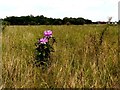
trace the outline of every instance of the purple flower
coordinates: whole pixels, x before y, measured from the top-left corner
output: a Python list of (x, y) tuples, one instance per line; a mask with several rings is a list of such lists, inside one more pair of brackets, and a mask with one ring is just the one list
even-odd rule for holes
[(44, 36), (50, 38), (48, 37), (52, 37), (52, 31), (51, 30), (48, 30), (44, 31)]
[(48, 39), (46, 38), (42, 38), (38, 41), (42, 44), (46, 44), (48, 41)]

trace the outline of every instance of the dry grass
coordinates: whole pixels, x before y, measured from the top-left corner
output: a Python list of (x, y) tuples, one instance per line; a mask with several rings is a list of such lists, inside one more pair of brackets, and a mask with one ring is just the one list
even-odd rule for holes
[[(17, 88), (71, 88), (105, 88), (103, 87), (110, 88), (120, 88), (120, 76), (119, 78), (120, 71), (120, 67), (119, 69), (120, 64), (118, 61), (118, 31), (117, 26), (109, 26), (105, 32), (102, 37), (102, 43), (99, 45), (101, 35), (106, 26), (104, 25), (93, 25), (77, 26), (71, 25), (69, 26), (64, 25), (60, 26), (10, 26), (6, 27), (2, 36), (2, 64), (3, 62), (2, 73), (3, 87), (5, 87), (10, 88), (8, 87)], [(34, 43), (38, 40), (36, 39), (42, 37), (43, 31), (47, 29), (49, 29), (53, 30), (53, 34), (56, 38), (57, 42), (54, 46), (55, 50), (56, 51), (51, 54), (51, 65), (43, 71), (41, 67), (36, 67), (33, 65), (34, 59), (35, 46)]]

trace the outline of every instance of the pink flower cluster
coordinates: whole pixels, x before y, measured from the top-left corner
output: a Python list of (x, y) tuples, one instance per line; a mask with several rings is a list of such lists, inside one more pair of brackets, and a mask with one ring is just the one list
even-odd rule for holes
[(46, 44), (48, 41), (48, 39), (46, 38), (42, 38), (38, 41), (42, 44)]
[(44, 31), (44, 36), (50, 38), (48, 37), (52, 37), (52, 31), (51, 30), (48, 30)]
[(42, 38), (38, 41), (42, 44), (46, 44), (47, 43), (49, 38), (52, 37), (52, 31), (51, 30), (48, 30), (44, 31), (44, 38)]

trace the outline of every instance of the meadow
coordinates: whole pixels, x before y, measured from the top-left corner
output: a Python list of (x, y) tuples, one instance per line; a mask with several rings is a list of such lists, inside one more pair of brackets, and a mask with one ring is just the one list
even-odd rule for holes
[[(118, 27), (113, 25), (114, 26), (109, 26), (106, 28), (107, 25), (57, 25), (59, 26), (49, 25), (33, 26), (27, 25), (29, 26), (7, 26), (2, 32), (2, 87), (5, 88), (120, 88), (120, 62), (118, 59)], [(51, 59), (50, 57), (51, 64), (43, 70), (41, 67), (37, 67), (34, 65), (35, 57), (34, 52), (35, 54), (35, 44), (37, 41), (39, 37), (40, 39), (43, 35), (44, 30), (48, 30), (49, 29), (53, 31), (53, 35), (56, 39), (56, 43), (54, 45), (55, 52), (51, 52)]]

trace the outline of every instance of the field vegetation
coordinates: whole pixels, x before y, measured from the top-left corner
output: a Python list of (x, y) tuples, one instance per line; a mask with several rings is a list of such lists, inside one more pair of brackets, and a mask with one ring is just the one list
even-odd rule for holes
[[(98, 25), (55, 25), (57, 26), (51, 25), (53, 26), (49, 25), (34, 26), (28, 25), (26, 26), (6, 26), (2, 32), (2, 86), (0, 87), (7, 88), (120, 88), (120, 62), (118, 58), (118, 27), (116, 26)], [(35, 43), (37, 42), (38, 38), (41, 38), (43, 34), (44, 30), (48, 30), (49, 29), (53, 31), (53, 35), (56, 39), (56, 43), (54, 45), (55, 52), (51, 52), (50, 64), (43, 69), (42, 67), (38, 67), (34, 64), (35, 58)]]

